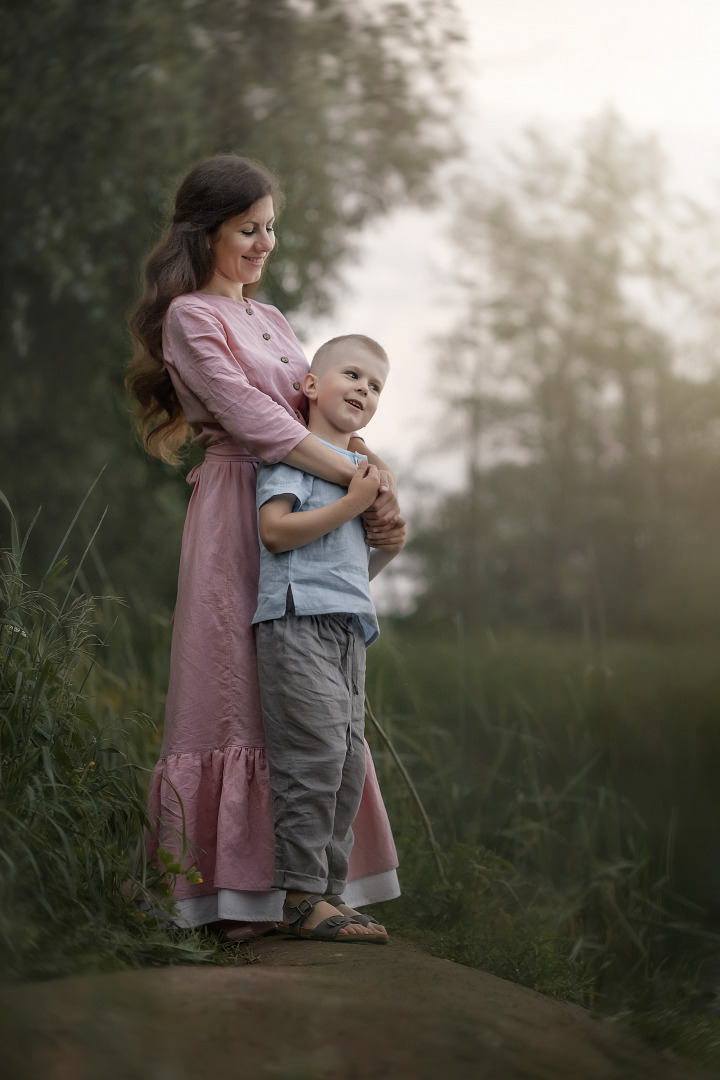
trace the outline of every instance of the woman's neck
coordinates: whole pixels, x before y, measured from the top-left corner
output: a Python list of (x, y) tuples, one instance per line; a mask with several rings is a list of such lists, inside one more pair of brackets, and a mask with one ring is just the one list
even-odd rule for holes
[(233, 281), (216, 269), (209, 283), (203, 288), (197, 291), (206, 294), (224, 296), (242, 302), (247, 302), (243, 296), (243, 283)]

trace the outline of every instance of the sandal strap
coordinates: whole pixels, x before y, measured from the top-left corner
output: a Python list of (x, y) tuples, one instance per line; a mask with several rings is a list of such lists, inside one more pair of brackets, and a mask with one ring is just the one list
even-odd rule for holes
[(314, 909), (317, 904), (324, 901), (324, 897), (319, 894), (312, 894), (295, 905), (290, 904), (286, 901), (283, 908), (287, 921), (290, 926), (295, 926), (299, 929)]
[[(347, 916), (350, 921), (363, 926), (368, 927), (373, 925), (380, 926), (381, 924), (373, 916), (358, 911), (355, 915)], [(324, 900), (336, 907), (341, 904), (345, 903), (341, 895), (335, 894), (329, 894), (324, 896)]]
[(339, 929), (351, 925), (351, 921), (348, 917), (338, 914), (338, 915), (328, 917), (313, 928), (313, 933), (321, 930), (325, 928), (337, 927)]

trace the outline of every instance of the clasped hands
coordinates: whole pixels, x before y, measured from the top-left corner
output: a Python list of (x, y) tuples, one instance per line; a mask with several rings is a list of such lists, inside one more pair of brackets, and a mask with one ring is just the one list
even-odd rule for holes
[(397, 488), (394, 474), (382, 468), (379, 472), (380, 480), (380, 490), (373, 504), (361, 515), (366, 534), (366, 542), (374, 548), (393, 548), (399, 551), (404, 546), (406, 539), (406, 520), (401, 516), (397, 495)]

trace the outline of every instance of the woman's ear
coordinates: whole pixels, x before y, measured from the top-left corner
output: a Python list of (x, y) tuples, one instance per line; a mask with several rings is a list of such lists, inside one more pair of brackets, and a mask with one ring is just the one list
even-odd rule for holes
[(302, 391), (309, 400), (315, 400), (317, 397), (317, 377), (313, 372), (309, 372), (305, 376), (302, 383)]

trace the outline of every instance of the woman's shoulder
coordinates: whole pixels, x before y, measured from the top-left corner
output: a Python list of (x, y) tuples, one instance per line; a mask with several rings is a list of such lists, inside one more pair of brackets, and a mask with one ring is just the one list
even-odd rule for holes
[(197, 291), (192, 293), (182, 294), (174, 298), (170, 303), (167, 310), (167, 314), (198, 313), (209, 313), (223, 320), (240, 314), (248, 306), (259, 309), (266, 318), (287, 323), (280, 310), (270, 304), (253, 299), (246, 304), (229, 297)]
[(218, 305), (212, 302), (216, 300), (227, 300), (227, 298), (217, 297), (199, 292), (187, 293), (175, 297), (168, 306), (167, 313), (179, 314), (184, 312), (197, 311), (203, 311), (214, 312), (218, 310)]

